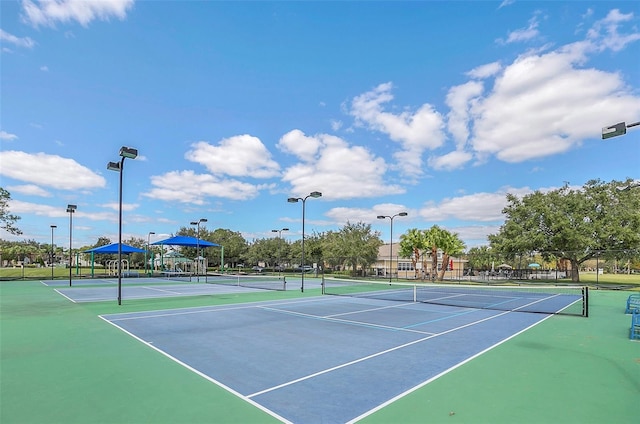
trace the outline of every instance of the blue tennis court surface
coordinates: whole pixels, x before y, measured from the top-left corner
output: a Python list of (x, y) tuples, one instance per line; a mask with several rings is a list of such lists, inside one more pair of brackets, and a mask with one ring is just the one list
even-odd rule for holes
[(330, 423), (355, 422), (390, 402), (426, 384), (446, 372), (547, 318), (545, 314), (488, 310), (348, 297), (321, 296), (313, 298), (110, 315), (102, 318), (158, 351), (283, 421), (300, 424), (325, 422)]

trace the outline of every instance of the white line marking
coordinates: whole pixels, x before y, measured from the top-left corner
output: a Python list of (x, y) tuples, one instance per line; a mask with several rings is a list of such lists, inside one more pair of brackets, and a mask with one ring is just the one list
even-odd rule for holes
[(110, 321), (102, 316), (98, 316), (102, 319), (137, 340), (184, 367), (211, 382), (226, 390), (254, 406), (284, 423), (294, 424), (272, 411), (236, 391), (217, 380), (205, 374), (183, 362), (164, 351), (156, 347), (150, 342), (148, 342)]

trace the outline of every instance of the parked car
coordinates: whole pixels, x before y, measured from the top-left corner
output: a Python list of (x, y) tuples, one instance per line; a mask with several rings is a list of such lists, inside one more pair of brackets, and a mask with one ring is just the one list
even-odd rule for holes
[(280, 265), (276, 265), (275, 267), (274, 265), (274, 271), (279, 272), (285, 271), (285, 267)]
[(252, 270), (256, 272), (260, 273), (262, 272), (264, 268), (259, 266), (256, 266), (252, 267)]
[(314, 270), (314, 268), (308, 265), (303, 266), (305, 267), (298, 266), (294, 268), (294, 271), (297, 272), (302, 272), (304, 268), (304, 271), (305, 273), (310, 272)]

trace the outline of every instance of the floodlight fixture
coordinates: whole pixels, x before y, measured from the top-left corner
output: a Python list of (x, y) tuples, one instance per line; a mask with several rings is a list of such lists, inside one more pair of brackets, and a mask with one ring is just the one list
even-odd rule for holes
[(133, 159), (135, 159), (138, 155), (138, 150), (134, 148), (131, 148), (123, 146), (120, 150), (119, 155), (124, 158)]

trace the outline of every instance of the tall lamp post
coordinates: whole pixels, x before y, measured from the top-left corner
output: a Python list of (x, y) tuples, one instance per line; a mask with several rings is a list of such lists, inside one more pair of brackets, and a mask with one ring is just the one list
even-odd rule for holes
[(69, 286), (72, 286), (72, 218), (73, 214), (77, 208), (77, 205), (69, 204), (67, 206), (66, 212), (68, 212), (70, 217), (69, 230)]
[[(284, 228), (279, 230), (275, 229), (270, 230), (275, 233), (278, 233), (278, 237), (280, 240), (282, 239), (282, 235), (281, 235), (283, 231), (289, 231), (289, 228)], [(281, 271), (281, 267), (280, 260), (281, 260), (280, 255), (281, 250), (279, 247), (278, 252), (278, 259), (279, 275)]]
[(322, 192), (315, 191), (302, 198), (291, 197), (286, 200), (290, 203), (296, 203), (302, 201), (303, 206), (302, 207), (302, 248), (301, 281), (301, 292), (304, 292), (304, 287), (305, 265), (305, 252), (304, 248), (305, 232), (305, 206), (306, 200), (310, 197), (314, 198), (318, 198), (322, 196)]
[[(150, 273), (147, 269), (148, 264), (147, 255), (148, 250), (149, 252), (150, 240), (150, 236), (155, 234), (155, 232), (149, 232), (148, 235), (147, 244), (147, 248), (145, 251), (145, 272), (148, 276)], [(151, 268), (150, 266), (149, 268)]]
[(199, 239), (199, 231), (200, 223), (206, 223), (208, 219), (204, 218), (202, 218), (197, 221), (193, 221), (189, 224), (197, 226), (197, 259), (196, 266), (197, 282), (199, 282), (200, 269), (200, 260)]
[(408, 215), (407, 212), (401, 212), (394, 215), (386, 216), (388, 215), (378, 215), (376, 219), (383, 219), (390, 218), (390, 252), (389, 257), (390, 261), (389, 266), (389, 281), (391, 284), (392, 278), (392, 265), (393, 253), (392, 249), (393, 239), (393, 219), (398, 216), (402, 216), (403, 217)]
[(137, 157), (138, 153), (137, 149), (122, 146), (119, 152), (121, 158), (120, 162), (110, 162), (106, 165), (108, 170), (119, 172), (119, 216), (118, 239), (118, 262), (117, 266), (118, 272), (118, 292), (117, 299), (118, 305), (121, 305), (122, 297), (122, 208), (123, 178), (124, 162), (126, 158), (133, 159)]
[(51, 231), (51, 278), (53, 281), (54, 277), (54, 257), (55, 253), (54, 244), (54, 229), (58, 227), (55, 225), (50, 225)]

